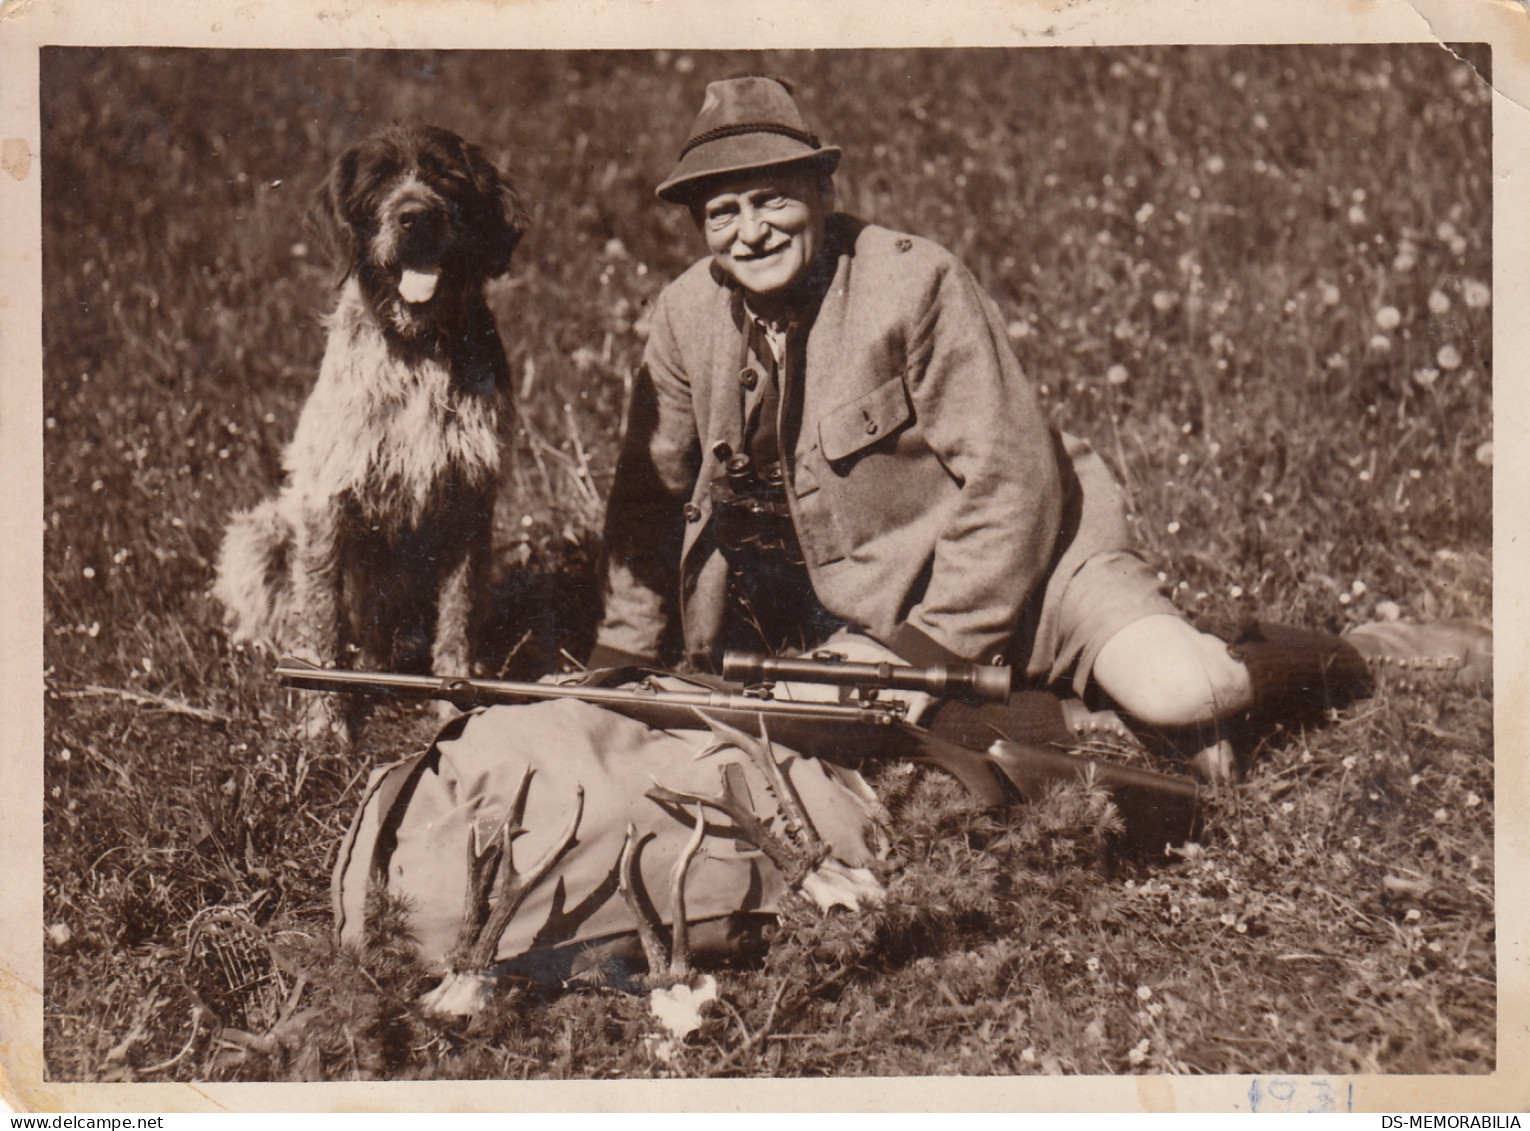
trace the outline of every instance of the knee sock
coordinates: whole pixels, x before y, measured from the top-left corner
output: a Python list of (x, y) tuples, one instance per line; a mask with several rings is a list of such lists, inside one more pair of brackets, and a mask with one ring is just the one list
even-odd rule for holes
[(1367, 664), (1359, 651), (1345, 640), (1325, 632), (1262, 622), (1249, 622), (1228, 644), (1228, 652), (1248, 668), (1254, 699), (1249, 715), (1251, 721), (1268, 725), (1313, 720), (1331, 707), (1341, 707), (1369, 694), (1372, 686)]

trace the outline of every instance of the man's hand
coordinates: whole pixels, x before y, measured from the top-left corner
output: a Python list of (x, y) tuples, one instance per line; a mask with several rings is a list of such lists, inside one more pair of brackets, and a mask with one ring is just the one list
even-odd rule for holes
[[(871, 664), (888, 663), (899, 666), (910, 666), (908, 662), (890, 649), (868, 636), (848, 630), (842, 630), (824, 642), (819, 649), (840, 654), (846, 662)], [(794, 682), (782, 682), (775, 685), (774, 693), (779, 699), (799, 701), (838, 701), (849, 695), (851, 689), (825, 684)], [(934, 697), (924, 691), (881, 691), (879, 699), (903, 701), (907, 706), (906, 721), (917, 724), (934, 703)]]

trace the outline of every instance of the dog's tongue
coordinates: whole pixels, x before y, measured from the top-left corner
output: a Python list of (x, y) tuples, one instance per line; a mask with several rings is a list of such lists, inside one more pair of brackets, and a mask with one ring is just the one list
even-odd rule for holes
[(398, 287), (401, 297), (410, 304), (419, 304), (427, 302), (433, 297), (440, 275), (440, 269), (419, 270), (406, 268), (402, 273)]

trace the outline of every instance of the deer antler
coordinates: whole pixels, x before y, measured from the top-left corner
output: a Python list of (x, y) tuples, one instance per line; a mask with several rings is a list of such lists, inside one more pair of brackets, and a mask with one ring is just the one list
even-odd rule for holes
[(786, 769), (776, 760), (764, 715), (758, 715), (760, 734), (759, 739), (703, 712), (698, 711), (720, 741), (708, 747), (708, 751), (727, 745), (735, 747), (748, 756), (765, 775), (780, 803), (788, 836), (801, 840), (801, 851), (809, 858), (808, 869), (815, 867), (829, 855), (829, 849), (820, 837)]
[[(513, 860), (512, 842), (527, 831), (522, 824), (534, 769), (526, 768), (508, 812), (485, 841), (477, 824), (472, 827), (467, 846), (468, 876), (464, 910), (456, 942), (447, 958), (447, 974), (439, 984), (420, 999), (424, 1009), (441, 1014), (476, 1015), (493, 997), (493, 978), (487, 973), (504, 932), (526, 897), (546, 876), (574, 842), (583, 815), (584, 789), (576, 783), (576, 802), (570, 822), (561, 835), (525, 874), (518, 872)], [(490, 896), (496, 874), (500, 877), (495, 894)]]
[(742, 767), (735, 762), (721, 768), (722, 788), (720, 794), (710, 795), (671, 790), (656, 781), (646, 794), (650, 800), (683, 808), (693, 805), (701, 805), (717, 810), (730, 818), (740, 834), (764, 853), (786, 877), (789, 883), (795, 887), (817, 862), (807, 858), (789, 843), (774, 834), (756, 814), (745, 797), (746, 784), (742, 775)]
[(660, 935), (662, 924), (656, 912), (639, 898), (636, 858), (642, 847), (654, 834), (638, 837), (634, 825), (628, 824), (619, 866), (619, 889), (633, 917), (649, 968), (648, 982), (656, 986), (690, 981), (693, 974), (689, 960), (688, 922), (685, 901), (685, 885), (689, 868), (705, 836), (704, 809), (699, 803), (694, 810), (695, 822), (693, 832), (675, 863), (671, 875), (671, 904), (672, 940), (667, 954)]
[(635, 877), (636, 859), (642, 845), (656, 834), (649, 833), (638, 838), (634, 824), (629, 823), (626, 830), (619, 866), (619, 889), (635, 921), (637, 932), (647, 961), (650, 977), (655, 976), (668, 965), (668, 956), (659, 934), (660, 922), (656, 913), (641, 903), (637, 893)]
[(685, 883), (689, 867), (703, 841), (705, 833), (704, 809), (699, 804), (695, 810), (696, 823), (692, 835), (685, 845), (672, 873), (671, 894), (672, 941), (669, 973), (672, 978), (688, 980), (692, 973), (689, 962), (688, 922), (685, 901)]
[(491, 963), (504, 931), (526, 897), (546, 876), (575, 840), (583, 812), (584, 792), (582, 785), (576, 785), (576, 803), (571, 819), (561, 836), (525, 874), (518, 873), (514, 865), (511, 841), (525, 831), (519, 824), (524, 810), (524, 793), (516, 797), (521, 811), (512, 815), (516, 827), (506, 829), (500, 882), (493, 909), (469, 956), (471, 969), (483, 968)]
[(837, 905), (853, 909), (882, 902), (886, 890), (868, 869), (848, 866), (830, 857), (830, 851), (813, 824), (785, 766), (777, 762), (763, 716), (760, 720), (759, 739), (697, 710), (697, 714), (711, 726), (715, 739), (698, 757), (731, 747), (737, 748), (761, 769), (778, 800), (787, 836), (779, 837), (752, 811), (741, 764), (733, 761), (722, 768), (722, 793), (712, 796), (671, 790), (657, 783), (646, 793), (650, 799), (667, 804), (697, 804), (717, 809), (732, 819), (739, 833), (761, 850), (782, 873), (789, 885), (826, 911)]
[(490, 893), (501, 862), (512, 840), (523, 833), (522, 821), (534, 769), (528, 766), (524, 772), (509, 810), (484, 843), (480, 835), (481, 828), (475, 821), (467, 842), (468, 874), (463, 915), (456, 941), (448, 957), (448, 965), (453, 969), (464, 968), (490, 914)]

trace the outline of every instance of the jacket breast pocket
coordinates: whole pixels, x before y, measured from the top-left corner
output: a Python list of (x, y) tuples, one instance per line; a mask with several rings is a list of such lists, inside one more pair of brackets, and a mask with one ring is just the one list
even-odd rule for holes
[(846, 460), (895, 433), (907, 423), (911, 416), (911, 408), (903, 379), (899, 375), (860, 397), (832, 411), (821, 420), (819, 426), (819, 440), (822, 453), (830, 463)]

